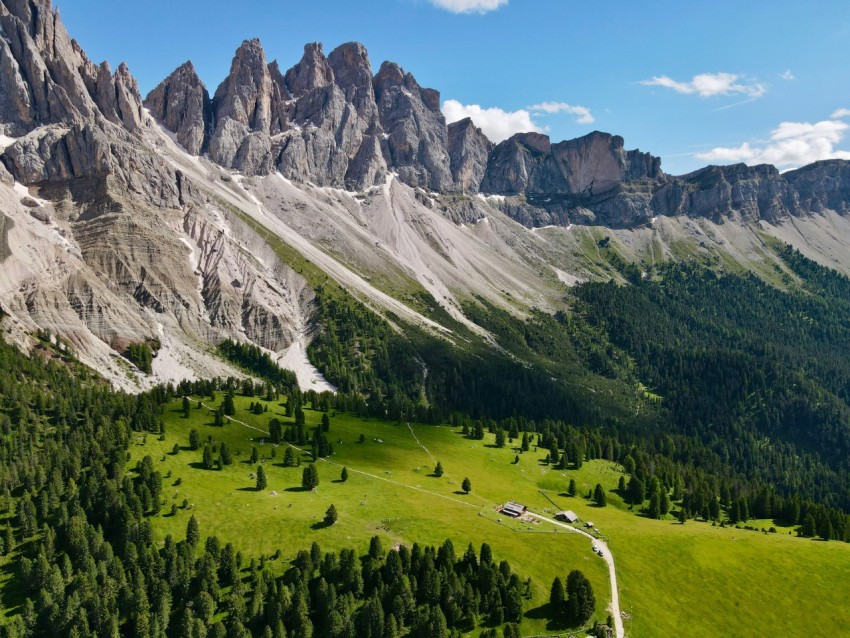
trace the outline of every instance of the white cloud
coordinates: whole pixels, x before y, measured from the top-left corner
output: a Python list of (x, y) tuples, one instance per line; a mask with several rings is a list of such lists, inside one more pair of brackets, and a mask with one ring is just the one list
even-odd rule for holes
[[(717, 147), (708, 152), (695, 154), (698, 159), (711, 162), (742, 162), (751, 165), (768, 163), (782, 169), (794, 168), (825, 159), (850, 159), (850, 152), (834, 148), (841, 143), (850, 125), (835, 118), (814, 123), (802, 122), (783, 122), (773, 130), (769, 139), (765, 142), (751, 144), (746, 142), (736, 147)], [(840, 108), (832, 117), (846, 110), (845, 115), (850, 115), (850, 110)]]
[(561, 112), (573, 114), (578, 116), (576, 122), (582, 124), (591, 124), (596, 121), (589, 108), (578, 105), (572, 105), (561, 102), (544, 102), (539, 104), (533, 105), (528, 107), (529, 110), (549, 114), (555, 114)]
[(640, 83), (647, 86), (658, 86), (671, 89), (678, 93), (685, 94), (696, 94), (702, 97), (711, 97), (721, 95), (743, 94), (753, 98), (761, 97), (766, 91), (766, 86), (761, 83), (743, 80), (738, 74), (722, 73), (706, 73), (695, 75), (690, 82), (678, 82), (667, 76), (655, 76), (649, 80), (645, 80)]
[(533, 122), (532, 117), (528, 110), (506, 111), (496, 107), (490, 108), (483, 108), (477, 104), (465, 105), (456, 100), (450, 99), (444, 102), (442, 110), (447, 122), (451, 123), (469, 117), (484, 133), (491, 141), (498, 143), (519, 132), (542, 132), (541, 128)]
[(429, 0), (435, 6), (453, 13), (465, 13), (463, 14), (476, 13), (483, 14), (497, 9), (508, 4), (509, 0)]
[(794, 75), (791, 71), (792, 70), (786, 70), (785, 72), (781, 73), (779, 77), (784, 80), (788, 80), (788, 81), (796, 79)]
[(845, 118), (850, 117), (850, 109), (846, 108), (841, 108), (833, 112), (830, 118), (834, 120), (837, 119), (841, 119)]

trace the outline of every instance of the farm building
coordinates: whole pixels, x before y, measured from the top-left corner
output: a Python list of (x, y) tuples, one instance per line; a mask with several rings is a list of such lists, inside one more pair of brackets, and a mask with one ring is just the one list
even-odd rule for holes
[(562, 511), (555, 514), (555, 518), (558, 520), (563, 521), (570, 523), (574, 523), (578, 521), (579, 517), (571, 510)]
[(516, 518), (520, 517), (527, 511), (526, 507), (516, 502), (508, 501), (502, 508), (502, 513)]

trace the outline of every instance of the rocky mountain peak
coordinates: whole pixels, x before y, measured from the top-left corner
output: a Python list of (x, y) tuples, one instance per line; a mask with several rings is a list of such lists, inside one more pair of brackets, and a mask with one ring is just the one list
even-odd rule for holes
[(346, 101), (353, 104), (362, 115), (364, 110), (376, 113), (376, 109), (372, 108), (375, 103), (371, 65), (366, 48), (361, 43), (351, 42), (339, 46), (332, 51), (328, 57), (328, 63), (333, 73), (334, 82), (338, 85), (345, 95)]
[(478, 127), (476, 127), (470, 118), (466, 118), (448, 125), (448, 149), (450, 160), (452, 176), (458, 189), (463, 192), (472, 193), (478, 192), (487, 166), (488, 157), (493, 145)]
[(431, 89), (422, 89), (411, 73), (407, 73), (396, 63), (384, 61), (374, 79), (374, 87), (380, 122), (387, 136), (384, 153), (388, 165), (396, 169), (401, 180), (410, 185), (443, 192), (456, 190), (451, 174), (448, 150), (448, 132), (444, 117), (439, 108), (439, 93)]
[(256, 131), (268, 131), (270, 122), (270, 109), (271, 81), (264, 51), (257, 38), (243, 41), (233, 57), (229, 76), (217, 89), (213, 101), (213, 105), (216, 122), (229, 118)]
[(323, 47), (321, 43), (307, 43), (304, 48), (304, 52), (300, 61), (285, 74), (285, 82), (290, 93), (297, 98), (302, 96), (314, 89), (332, 84), (334, 80), (334, 73), (323, 52)]
[(176, 69), (145, 97), (144, 104), (155, 118), (160, 121), (171, 131), (176, 134), (179, 143), (191, 154), (198, 155), (205, 149), (209, 135), (209, 125), (212, 115), (212, 105), (208, 91), (198, 76), (192, 61), (187, 61)]

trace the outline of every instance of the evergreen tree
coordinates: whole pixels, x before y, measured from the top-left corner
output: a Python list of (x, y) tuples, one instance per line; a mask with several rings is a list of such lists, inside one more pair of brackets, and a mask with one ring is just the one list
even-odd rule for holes
[(284, 455), (283, 465), (286, 467), (293, 467), (295, 464), (293, 449), (291, 446), (287, 446)]
[(464, 492), (468, 494), (471, 490), (472, 487), (470, 479), (467, 477), (465, 477), (462, 482), (462, 483), (461, 487)]
[(199, 449), (200, 445), (200, 432), (196, 429), (192, 429), (189, 434), (189, 446), (192, 451)]
[(607, 504), (607, 499), (606, 494), (601, 484), (597, 483), (594, 492), (593, 499), (596, 504), (601, 507), (605, 507)]
[(503, 448), (505, 445), (505, 432), (501, 429), (497, 429), (495, 435), (495, 444), (497, 448)]
[(333, 504), (332, 504), (327, 508), (324, 519), (325, 524), (329, 526), (335, 524), (338, 519), (338, 514), (337, 510)]
[(568, 492), (569, 496), (574, 497), (577, 493), (577, 485), (575, 479), (570, 479), (570, 480), (568, 488)]
[(193, 514), (187, 523), (186, 536), (186, 541), (188, 545), (194, 548), (200, 542), (200, 531), (198, 522), (195, 516)]
[(235, 412), (234, 398), (232, 393), (230, 392), (225, 394), (222, 405), (223, 414), (226, 416), (233, 416)]
[(220, 460), (223, 465), (232, 465), (232, 456), (228, 447), (226, 443), (222, 442), (220, 446), (219, 452)]
[(645, 490), (643, 482), (635, 476), (632, 476), (627, 487), (629, 502), (634, 506), (640, 507), (643, 503), (645, 499)]
[(213, 454), (211, 445), (208, 444), (204, 446), (202, 463), (204, 468), (208, 470), (214, 469), (215, 466)]
[(651, 495), (648, 510), (648, 514), (650, 518), (656, 519), (660, 518), (661, 514), (661, 508), (660, 503), (661, 499), (657, 491)]
[(442, 466), (441, 462), (438, 461), (434, 470), (434, 476), (438, 477), (438, 478), (443, 476), (444, 472), (443, 466)]
[(188, 418), (190, 413), (190, 402), (187, 396), (184, 396), (182, 400), (182, 407), (184, 418)]
[[(670, 500), (666, 489), (662, 489), (661, 493), (659, 507), (661, 515), (665, 515), (669, 513), (670, 509)], [(719, 516), (719, 504), (716, 498), (712, 498), (710, 505), (714, 505), (717, 509), (717, 515), (712, 514), (712, 518), (715, 519)]]
[(267, 480), (265, 472), (263, 466), (259, 465), (257, 468), (256, 477), (256, 490), (260, 491), (264, 490), (267, 486)]
[(590, 583), (581, 571), (574, 570), (569, 573), (567, 580), (566, 588), (567, 600), (567, 614), (571, 622), (577, 625), (581, 625), (588, 621), (595, 611), (595, 597)]
[(550, 597), (549, 601), (551, 609), (551, 613), (553, 617), (557, 617), (565, 612), (565, 607), (566, 597), (564, 585), (561, 579), (556, 576), (553, 580), (550, 592)]
[(340, 478), (341, 482), (346, 482), (348, 479), (349, 474), (347, 468), (343, 467), (341, 471)]
[(305, 467), (302, 472), (302, 488), (309, 491), (314, 489), (318, 486), (319, 482), (317, 470), (315, 464), (311, 464)]

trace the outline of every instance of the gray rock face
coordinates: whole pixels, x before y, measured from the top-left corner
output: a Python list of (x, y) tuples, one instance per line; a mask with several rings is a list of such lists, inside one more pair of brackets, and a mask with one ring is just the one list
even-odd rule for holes
[(271, 119), (271, 79), (267, 66), (265, 54), (258, 39), (244, 41), (234, 55), (229, 75), (216, 91), (213, 101), (213, 106), (216, 122), (229, 118), (255, 131), (269, 131)]
[(381, 131), (372, 86), (371, 68), (365, 48), (355, 42), (339, 46), (326, 60), (321, 45), (312, 44), (305, 46), (303, 59), (285, 75), (288, 91), (297, 98), (291, 103), (288, 111), (290, 130), (281, 136), (277, 167), (284, 176), (296, 180), (308, 180), (318, 185), (358, 190), (383, 182), (387, 173), (378, 138)]
[(114, 123), (122, 125), (128, 130), (132, 132), (138, 131), (143, 121), (142, 103), (136, 80), (130, 73), (126, 64), (122, 63), (113, 76), (108, 63), (104, 61), (98, 68), (95, 83), (93, 87), (93, 96), (100, 112), (109, 120)]
[(0, 5), (0, 119), (7, 135), (20, 136), (42, 123), (57, 123), (81, 116), (91, 116), (94, 107), (90, 93), (78, 69), (90, 74), (96, 74), (94, 67), (72, 42), (57, 15), (53, 12), (49, 1), (36, 3), (19, 0), (1, 0)]
[[(799, 204), (799, 195), (794, 187), (773, 166), (761, 165), (752, 167), (741, 164), (727, 166), (711, 166), (682, 177), (685, 184), (682, 203), (678, 203), (672, 198), (665, 203), (666, 207), (662, 207), (656, 198), (655, 209), (662, 214), (671, 214), (672, 210), (680, 210), (691, 216), (712, 218), (716, 220), (734, 213), (748, 220), (764, 219), (772, 221), (791, 215), (798, 216), (803, 212)], [(671, 203), (675, 205), (668, 209)]]
[(487, 167), (489, 154), (493, 146), (480, 129), (475, 126), (470, 118), (466, 118), (448, 125), (448, 150), (450, 158), (451, 173), (457, 189), (465, 193), (477, 193)]
[(289, 117), (287, 108), (288, 102), (291, 98), (277, 61), (273, 61), (268, 67), (271, 83), (271, 110), (270, 135), (276, 135), (288, 129), (288, 125)]
[(590, 196), (608, 191), (625, 181), (663, 178), (659, 159), (638, 151), (624, 151), (623, 138), (605, 133), (594, 132), (586, 136), (552, 145), (547, 136), (535, 133), (518, 134), (498, 145), (491, 155), (482, 185), (482, 190), (499, 194), (562, 195), (584, 193)]
[(318, 43), (305, 44), (303, 57), (295, 66), (288, 70), (285, 76), (285, 83), (291, 95), (297, 99), (315, 89), (331, 85), (333, 81), (333, 71), (324, 55), (322, 45)]
[(447, 127), (439, 106), (439, 93), (431, 89), (422, 89), (413, 76), (394, 63), (384, 62), (374, 80), (375, 93), (381, 125), (388, 136), (383, 147), (387, 165), (398, 172), (400, 180), (406, 184), (440, 192), (453, 191), (455, 187), (450, 168)]
[(155, 118), (159, 120), (171, 131), (176, 134), (178, 142), (191, 154), (198, 155), (206, 149), (209, 135), (209, 125), (212, 115), (212, 105), (208, 91), (199, 78), (192, 63), (188, 61), (173, 72), (145, 98), (144, 104)]
[(267, 174), (271, 165), (271, 143), (269, 135), (272, 119), (272, 81), (263, 49), (258, 39), (244, 41), (237, 51), (233, 59), (229, 76), (217, 89), (212, 103), (215, 125), (210, 142), (210, 157), (222, 166), (243, 171), (247, 175)]
[(801, 208), (816, 213), (828, 208), (843, 213), (850, 212), (850, 162), (839, 160), (830, 160), (817, 162), (794, 171), (787, 172), (782, 176), (798, 191)]

